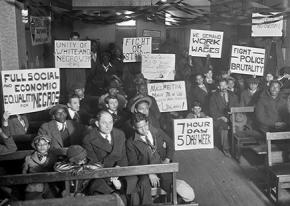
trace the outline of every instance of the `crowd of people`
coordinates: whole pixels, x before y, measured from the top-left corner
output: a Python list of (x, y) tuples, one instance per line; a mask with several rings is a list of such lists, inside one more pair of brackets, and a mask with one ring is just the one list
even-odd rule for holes
[[(147, 87), (149, 80), (145, 79), (139, 69), (132, 70), (139, 66), (133, 63), (129, 65), (122, 62), (122, 52), (118, 47), (111, 45), (109, 50), (102, 53), (101, 58), (96, 57), (94, 45), (92, 43), (92, 68), (88, 70), (82, 69), (64, 69), (66, 87), (61, 104), (53, 106), (49, 111), (50, 119), (37, 128), (37, 133), (32, 142), (33, 153), (24, 159), (22, 174), (29, 173), (55, 171), (67, 171), (78, 172), (84, 170), (95, 170), (99, 168), (103, 168), (153, 164), (164, 164), (172, 162), (174, 154), (172, 119), (185, 118), (201, 118), (212, 117), (214, 124), (214, 139), (216, 146), (222, 150), (226, 156), (230, 156), (230, 137), (229, 132), (231, 128), (230, 108), (240, 106), (255, 106), (255, 115), (251, 116), (251, 132), (260, 135), (262, 141), (268, 131), (286, 131), (289, 124), (290, 99), (288, 97), (288, 88), (290, 76), (290, 68), (286, 67), (282, 69), (279, 77), (269, 73), (262, 77), (231, 74), (226, 70), (215, 70), (211, 64), (209, 55), (204, 62), (184, 54), (176, 59), (176, 79), (185, 81), (188, 107), (188, 111), (179, 111), (167, 113), (160, 113), (156, 99), (148, 94)], [(37, 184), (28, 185), (25, 190), (25, 199), (38, 199), (58, 196), (107, 194), (118, 193), (124, 204), (133, 205), (152, 204), (151, 188), (159, 186), (167, 192), (169, 198), (171, 194), (172, 180), (169, 174), (151, 174), (134, 177), (112, 177), (107, 179), (79, 180), (77, 184), (73, 184), (70, 194), (64, 194), (59, 185)], [(6, 111), (3, 115), (2, 128), (0, 132), (3, 142), (0, 146), (0, 155), (15, 152), (17, 148), (12, 136), (28, 134), (29, 128), (29, 114), (11, 115)], [(182, 180), (178, 180), (178, 186), (177, 191), (180, 202), (190, 202), (194, 200), (194, 193), (192, 187)], [(61, 148), (68, 148), (66, 157), (58, 155)], [(70, 40), (79, 40), (79, 33), (73, 32)], [(241, 133), (246, 127), (241, 127)]]

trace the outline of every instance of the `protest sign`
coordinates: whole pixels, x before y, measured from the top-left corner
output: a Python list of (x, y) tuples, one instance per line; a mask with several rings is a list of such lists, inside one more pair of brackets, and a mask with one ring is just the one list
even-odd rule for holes
[(90, 68), (91, 66), (91, 42), (89, 41), (61, 41), (57, 40), (56, 42), (55, 40), (55, 67), (60, 68)]
[(154, 83), (148, 84), (148, 94), (154, 97), (155, 98), (159, 108), (160, 112), (161, 112), (182, 111), (187, 110), (187, 102), (186, 95), (185, 82), (183, 81), (173, 81), (175, 82)]
[(174, 122), (174, 138), (175, 150), (182, 150), (201, 149), (205, 149), (214, 148), (213, 129), (213, 122), (212, 118), (197, 118), (193, 119), (175, 119)]
[(41, 17), (31, 16), (30, 19), (30, 28), (31, 38), (32, 44), (33, 46), (43, 44), (52, 42), (51, 41), (51, 17)]
[(18, 114), (34, 112), (44, 110), (51, 106), (55, 105), (59, 102), (60, 80), (59, 69), (53, 68), (45, 68), (41, 69), (14, 70), (1, 71), (2, 81), (3, 95), (4, 109), (13, 115), (14, 114)]
[(214, 31), (202, 30), (193, 30), (192, 28), (190, 36), (189, 55), (194, 56), (202, 57), (206, 57), (208, 54), (212, 58), (221, 58), (222, 51), (223, 37), (223, 32)]
[(142, 58), (142, 73), (146, 79), (153, 80), (174, 80), (175, 70), (175, 54), (149, 54), (147, 55), (143, 55)]
[(145, 54), (151, 54), (152, 48), (152, 37), (136, 37), (134, 38), (124, 38), (123, 41), (123, 53), (124, 57), (125, 57), (123, 61), (126, 62), (140, 62), (141, 60), (141, 56)]
[(279, 13), (275, 12), (272, 13), (267, 15), (258, 13), (253, 13), (252, 16), (252, 36), (255, 37), (280, 37), (282, 36), (283, 24), (283, 15), (279, 15)]
[(264, 70), (265, 49), (248, 47), (232, 45), (232, 51), (230, 68), (230, 72), (233, 73), (246, 74), (250, 75), (263, 76)]

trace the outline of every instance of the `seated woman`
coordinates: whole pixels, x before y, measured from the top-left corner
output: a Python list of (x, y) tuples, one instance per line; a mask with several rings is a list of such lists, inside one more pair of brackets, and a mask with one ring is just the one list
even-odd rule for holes
[[(51, 138), (46, 135), (38, 135), (33, 139), (32, 144), (34, 151), (31, 155), (26, 156), (22, 172), (23, 174), (30, 173), (48, 172), (53, 170), (53, 166), (57, 160), (57, 156), (50, 148)], [(47, 183), (36, 183), (27, 185), (25, 192), (25, 199), (28, 200), (39, 199), (43, 199), (55, 197), (56, 193), (51, 185)]]

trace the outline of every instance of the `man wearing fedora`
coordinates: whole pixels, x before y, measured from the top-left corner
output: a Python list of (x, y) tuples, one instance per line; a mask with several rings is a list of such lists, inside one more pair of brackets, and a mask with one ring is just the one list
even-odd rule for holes
[[(91, 130), (89, 134), (84, 137), (83, 142), (83, 147), (86, 149), (88, 158), (91, 163), (100, 162), (105, 168), (112, 167), (117, 167), (128, 166), (125, 141), (126, 139), (124, 133), (120, 130), (113, 127), (113, 119), (112, 115), (107, 111), (103, 110), (98, 113), (96, 118), (95, 125), (96, 127)], [(114, 177), (116, 178), (97, 179), (93, 181), (89, 188), (89, 194), (105, 194), (116, 193), (120, 195), (124, 202), (126, 202), (125, 194), (130, 194), (134, 189), (130, 181), (133, 177), (128, 177), (122, 178)]]
[(67, 147), (71, 145), (81, 144), (82, 140), (83, 135), (84, 137), (85, 131), (85, 127), (72, 120), (67, 120), (67, 107), (64, 105), (58, 104), (51, 108), (50, 112), (49, 113), (52, 118), (52, 120), (41, 125), (41, 126), (38, 131), (38, 135), (47, 135), (51, 137), (51, 147), (54, 148), (60, 148)]
[(270, 83), (269, 87), (266, 91), (262, 93), (259, 99), (255, 108), (255, 113), (258, 123), (259, 130), (264, 134), (267, 132), (271, 132), (284, 131), (287, 127), (287, 121), (288, 117), (287, 117), (289, 114), (287, 110), (287, 101), (282, 95), (280, 92), (280, 87), (281, 89), (282, 84), (280, 81), (276, 80), (272, 80)]

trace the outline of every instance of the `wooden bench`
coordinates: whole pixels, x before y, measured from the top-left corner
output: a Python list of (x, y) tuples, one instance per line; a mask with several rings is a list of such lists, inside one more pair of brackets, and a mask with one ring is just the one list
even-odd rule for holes
[[(66, 190), (69, 190), (69, 181), (74, 180), (91, 179), (100, 178), (104, 178), (118, 176), (129, 176), (150, 174), (155, 173), (155, 174), (162, 173), (172, 173), (173, 182), (172, 191), (172, 204), (167, 205), (177, 205), (176, 180), (176, 174), (178, 171), (178, 163), (171, 163), (169, 164), (157, 164), (138, 166), (134, 166), (111, 168), (103, 168), (93, 171), (84, 171), (80, 174), (76, 176), (69, 172), (60, 173), (58, 172), (36, 173), (26, 174), (12, 175), (0, 176), (0, 185), (5, 186), (20, 185), (34, 183), (55, 182), (66, 181)], [(12, 205), (21, 205), (26, 206), (43, 205), (41, 206), (57, 205), (61, 206), (66, 205), (106, 205), (108, 206), (113, 205), (117, 205), (117, 201), (114, 199), (116, 198), (111, 195), (99, 196), (88, 196), (80, 198), (76, 197), (63, 198), (59, 198), (40, 200), (34, 200), (14, 202), (13, 201)], [(195, 206), (199, 205), (196, 203), (189, 204), (184, 204), (186, 205)]]
[(257, 145), (258, 144), (258, 140), (255, 137), (251, 136), (240, 137), (240, 136), (236, 134), (236, 128), (237, 122), (235, 121), (236, 119), (237, 114), (242, 113), (246, 114), (247, 116), (247, 120), (249, 120), (248, 113), (253, 113), (254, 111), (254, 107), (232, 107), (231, 110), (231, 119), (232, 127), (231, 131), (232, 145), (232, 154), (235, 159), (239, 160), (241, 155), (241, 149), (244, 148), (248, 148), (253, 145)]
[(272, 149), (272, 141), (278, 141), (289, 140), (290, 138), (290, 132), (281, 132), (269, 133), (270, 132), (266, 133), (267, 143), (267, 182), (267, 193), (271, 199), (272, 195), (276, 198), (276, 203), (279, 203), (279, 198), (280, 192), (279, 192), (281, 188), (290, 188), (290, 163), (286, 161), (288, 160), (289, 144), (285, 144), (285, 142), (280, 143), (279, 152), (273, 152)]

